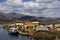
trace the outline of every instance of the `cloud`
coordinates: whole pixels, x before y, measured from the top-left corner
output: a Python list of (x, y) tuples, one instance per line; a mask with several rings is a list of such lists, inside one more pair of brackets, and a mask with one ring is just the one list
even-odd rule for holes
[(54, 1), (56, 0), (36, 0), (36, 2), (45, 3), (49, 3)]
[(60, 17), (60, 1), (56, 0), (35, 0), (37, 1), (32, 0), (27, 2), (23, 2), (22, 0), (8, 0), (4, 2), (1, 2), (0, 5), (0, 12), (8, 13), (12, 13), (13, 12), (27, 15), (38, 16), (51, 17)]
[(5, 2), (15, 4), (19, 4), (23, 1), (21, 0), (8, 0)]

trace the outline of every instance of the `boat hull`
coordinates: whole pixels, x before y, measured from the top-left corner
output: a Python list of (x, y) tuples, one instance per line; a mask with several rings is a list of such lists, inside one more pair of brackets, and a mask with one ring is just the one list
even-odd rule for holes
[(9, 34), (13, 34), (14, 35), (19, 34), (19, 32), (9, 32)]
[(10, 28), (8, 31), (9, 34), (19, 34), (18, 29), (14, 28)]

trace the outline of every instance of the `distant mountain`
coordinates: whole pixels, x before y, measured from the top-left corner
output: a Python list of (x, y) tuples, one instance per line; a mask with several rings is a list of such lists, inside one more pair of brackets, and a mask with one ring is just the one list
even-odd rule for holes
[(24, 22), (29, 21), (38, 21), (37, 17), (33, 16), (23, 15), (23, 14), (11, 13), (1, 13), (0, 11), (0, 21), (3, 22), (11, 22), (15, 21), (13, 22), (18, 21), (26, 21)]
[(1, 13), (0, 11), (0, 22), (11, 22), (22, 21), (26, 21), (24, 22), (29, 21), (39, 21), (43, 23), (46, 22), (50, 23), (55, 22), (60, 22), (60, 18), (55, 18), (43, 17), (38, 17), (25, 15), (21, 14), (13, 13)]
[(0, 11), (0, 21), (6, 21), (4, 22), (9, 21), (15, 21), (22, 16), (25, 16), (23, 14), (11, 13), (1, 13)]
[(33, 16), (31, 16), (25, 15), (27, 16), (23, 16), (18, 20), (27, 21), (38, 21), (37, 17)]
[(55, 23), (60, 23), (60, 18), (56, 18), (44, 17), (39, 17), (38, 19), (42, 24), (46, 24)]

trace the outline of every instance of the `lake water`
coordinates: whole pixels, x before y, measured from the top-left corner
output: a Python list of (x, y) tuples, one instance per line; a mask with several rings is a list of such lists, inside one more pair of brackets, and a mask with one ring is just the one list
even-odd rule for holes
[(30, 37), (29, 36), (25, 36), (19, 35), (9, 35), (7, 31), (4, 29), (2, 28), (4, 27), (0, 27), (0, 40), (56, 40), (60, 40), (60, 39), (56, 38), (58, 39), (32, 39), (34, 38), (30, 39)]
[[(28, 36), (16, 35), (12, 35), (8, 34), (8, 32), (4, 29), (1, 27), (0, 28), (0, 40), (30, 40), (30, 37)], [(33, 40), (33, 39), (32, 38), (32, 40)]]

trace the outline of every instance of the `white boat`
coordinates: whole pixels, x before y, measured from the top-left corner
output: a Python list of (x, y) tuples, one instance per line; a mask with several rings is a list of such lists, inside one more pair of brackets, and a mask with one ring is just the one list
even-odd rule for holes
[(18, 34), (19, 33), (17, 28), (13, 27), (9, 29), (8, 32), (8, 33), (13, 34)]

